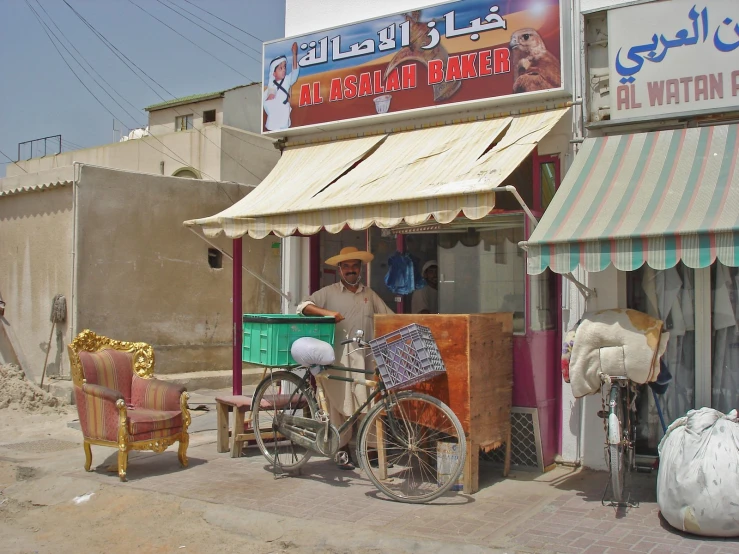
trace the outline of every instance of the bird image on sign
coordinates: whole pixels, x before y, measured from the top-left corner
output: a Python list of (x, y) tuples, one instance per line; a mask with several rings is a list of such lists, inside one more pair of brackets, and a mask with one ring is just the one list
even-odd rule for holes
[[(442, 60), (445, 69), (447, 64), (449, 55), (445, 48), (439, 44), (430, 49), (423, 48), (428, 38), (429, 30), (428, 22), (421, 20), (421, 10), (416, 10), (403, 15), (410, 25), (410, 44), (401, 48), (390, 61), (385, 71), (384, 80), (388, 78), (393, 69), (411, 60), (416, 60), (428, 67), (429, 60), (436, 59)], [(451, 97), (462, 86), (460, 81), (448, 82), (433, 84), (434, 101), (442, 101)]]
[(548, 51), (542, 38), (535, 29), (525, 28), (516, 31), (512, 34), (509, 45), (511, 56), (511, 66), (514, 72), (513, 93), (519, 93), (537, 91), (561, 87), (560, 60)]

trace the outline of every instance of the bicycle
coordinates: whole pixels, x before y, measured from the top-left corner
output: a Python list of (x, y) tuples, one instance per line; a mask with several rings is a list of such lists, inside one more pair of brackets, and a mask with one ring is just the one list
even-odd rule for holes
[[(369, 408), (359, 428), (356, 454), (360, 465), (376, 488), (393, 500), (409, 503), (422, 503), (434, 500), (449, 490), (457, 481), (463, 469), (466, 453), (465, 435), (460, 421), (448, 406), (434, 397), (414, 391), (399, 391), (387, 386), (378, 368), (366, 370), (316, 363), (315, 359), (295, 359), (300, 365), (272, 372), (258, 385), (253, 398), (252, 422), (258, 447), (277, 473), (295, 473), (315, 454), (333, 458), (339, 463), (347, 463), (347, 453), (339, 450), (340, 436)], [(367, 400), (337, 429), (329, 420), (327, 399), (323, 387), (323, 379), (336, 379), (364, 385), (370, 388)], [(342, 344), (356, 343), (357, 350), (370, 348), (371, 344), (363, 340), (363, 334), (360, 330), (353, 339), (344, 340)], [(324, 374), (325, 369), (337, 369), (348, 373), (363, 374), (360, 378)], [(323, 350), (333, 358), (333, 347), (323, 341)], [(310, 375), (315, 376), (315, 394), (310, 383)], [(374, 374), (374, 381), (366, 378)]]
[[(610, 479), (604, 492), (602, 503), (605, 504), (605, 499), (610, 485), (613, 493), (613, 502), (618, 506), (632, 506), (636, 505), (626, 499), (624, 490), (626, 474), (634, 470), (636, 466), (635, 448), (636, 432), (636, 384), (623, 376), (612, 376), (601, 374), (602, 387), (601, 392), (603, 409), (598, 413), (604, 420), (606, 439), (604, 450), (606, 463), (610, 473)], [(608, 404), (606, 408), (606, 396)]]

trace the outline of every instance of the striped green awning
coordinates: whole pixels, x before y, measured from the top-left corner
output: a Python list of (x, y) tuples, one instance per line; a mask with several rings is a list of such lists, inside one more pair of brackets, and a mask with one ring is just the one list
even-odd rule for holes
[(572, 166), (539, 224), (525, 245), (528, 252), (528, 274), (539, 274), (548, 267), (558, 273), (569, 273), (579, 265), (588, 271), (600, 271), (612, 264), (620, 270), (633, 270), (646, 263), (656, 269), (668, 269), (681, 261), (691, 268), (707, 267), (717, 259), (727, 266), (739, 266), (739, 169), (737, 165), (739, 124), (586, 139)]

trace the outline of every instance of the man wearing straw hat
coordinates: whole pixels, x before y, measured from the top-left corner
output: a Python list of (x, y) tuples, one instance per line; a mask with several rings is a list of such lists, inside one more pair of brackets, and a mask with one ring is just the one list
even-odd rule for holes
[[(297, 307), (297, 312), (307, 315), (333, 316), (336, 320), (335, 343), (334, 347), (336, 359), (342, 366), (365, 369), (365, 358), (371, 354), (367, 351), (357, 350), (356, 344), (340, 345), (341, 341), (354, 336), (357, 330), (363, 330), (365, 340), (373, 339), (373, 314), (388, 314), (393, 313), (376, 293), (361, 283), (362, 264), (370, 262), (374, 256), (366, 251), (361, 251), (354, 247), (344, 247), (339, 254), (328, 259), (325, 263), (338, 268), (341, 281), (325, 287), (315, 292)], [(324, 379), (323, 384), (330, 410), (329, 416), (332, 423), (338, 428), (367, 398), (367, 390), (365, 386), (343, 381)], [(351, 430), (347, 430), (341, 437), (341, 445), (346, 451), (351, 435)], [(346, 373), (339, 370), (328, 370), (337, 376), (346, 377)], [(338, 465), (343, 469), (354, 469), (352, 462)]]

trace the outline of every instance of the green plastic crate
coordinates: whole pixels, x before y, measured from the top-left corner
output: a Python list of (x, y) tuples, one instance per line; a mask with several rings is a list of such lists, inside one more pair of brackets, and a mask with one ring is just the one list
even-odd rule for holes
[(290, 348), (295, 340), (302, 337), (313, 337), (334, 345), (335, 318), (328, 316), (307, 316), (283, 314), (244, 314), (242, 319), (243, 333), (242, 361), (267, 366), (283, 366), (296, 364), (290, 353)]

